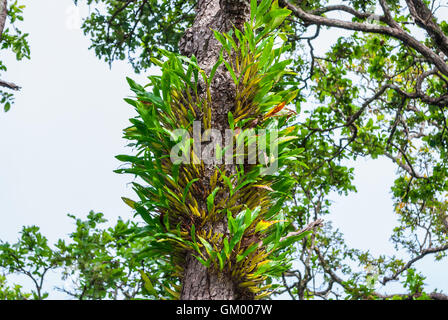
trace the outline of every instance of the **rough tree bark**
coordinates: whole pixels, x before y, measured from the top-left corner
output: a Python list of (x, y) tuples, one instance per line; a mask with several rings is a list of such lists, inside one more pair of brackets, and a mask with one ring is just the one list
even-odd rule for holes
[[(196, 17), (192, 27), (186, 31), (179, 44), (180, 50), (183, 55), (189, 56), (194, 55), (197, 59), (199, 65), (208, 75), (219, 57), (221, 45), (214, 37), (212, 29), (222, 32), (227, 32), (234, 26), (241, 29), (246, 21), (250, 20), (250, 2), (246, 0), (198, 0), (196, 8)], [(186, 258), (182, 289), (180, 298), (184, 300), (226, 300), (249, 299), (254, 297), (241, 291), (228, 275), (214, 273), (205, 267), (195, 258), (190, 255)], [(212, 128), (220, 130), (224, 138), (224, 130), (228, 128), (227, 114), (234, 105), (235, 97), (235, 86), (230, 74), (221, 66), (217, 71), (211, 84), (212, 114)], [(227, 233), (227, 222), (224, 217), (219, 223), (208, 227), (216, 232)], [(207, 185), (214, 168), (210, 166), (202, 178), (205, 185)], [(231, 164), (227, 169), (231, 173), (234, 169)], [(199, 88), (199, 92), (203, 91), (204, 88)]]

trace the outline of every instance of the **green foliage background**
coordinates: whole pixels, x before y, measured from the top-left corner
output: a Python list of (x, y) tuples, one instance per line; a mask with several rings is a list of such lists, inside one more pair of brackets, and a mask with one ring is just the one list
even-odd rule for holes
[[(300, 116), (287, 121), (296, 139), (287, 142), (289, 150), (300, 150), (300, 160), (285, 163), (291, 184), (287, 187), (261, 184), (274, 190), (263, 196), (277, 198), (281, 192), (288, 193), (281, 218), (292, 224), (274, 223), (270, 231), (283, 227), (284, 231), (303, 228), (315, 219), (328, 216), (331, 211), (330, 193), (335, 192), (343, 195), (356, 191), (353, 181), (354, 169), (346, 165), (347, 160), (385, 157), (393, 160), (397, 167), (396, 180), (391, 190), (395, 204), (394, 211), (397, 221), (391, 240), (398, 252), (410, 259), (374, 255), (347, 246), (341, 233), (326, 223), (323, 229), (299, 240), (291, 257), (295, 259), (295, 270), (275, 274), (282, 276), (277, 284), (283, 284), (276, 290), (300, 299), (327, 298), (337, 289), (347, 299), (431, 298), (423, 289), (424, 277), (409, 262), (433, 254), (438, 261), (446, 258), (448, 222), (446, 211), (447, 173), (446, 100), (448, 77), (439, 71), (427, 74), (435, 68), (419, 51), (391, 36), (379, 33), (352, 32), (349, 36), (340, 37), (322, 57), (314, 54), (313, 42), (324, 28), (301, 22), (292, 15), (278, 26), (279, 35), (286, 41), (281, 58), (289, 61), (290, 71), (268, 89), (280, 98), (260, 102), (259, 114), (263, 114), (285, 98), (286, 92), (295, 92), (296, 98), (290, 102)], [(193, 23), (192, 2), (170, 1), (131, 1), (125, 8), (123, 1), (87, 0), (88, 4), (97, 9), (84, 20), (83, 30), (92, 40), (92, 48), (98, 56), (108, 63), (128, 58), (137, 72), (143, 71), (154, 63), (164, 70), (166, 78), (150, 77), (152, 88), (161, 93), (150, 92), (130, 80), (130, 84), (139, 99), (129, 100), (141, 116), (131, 120), (133, 126), (125, 132), (127, 138), (135, 140), (141, 153), (135, 156), (121, 156), (120, 160), (132, 163), (134, 168), (121, 170), (147, 178), (146, 183), (170, 190), (155, 203), (148, 203), (148, 186), (136, 185), (140, 202), (126, 201), (154, 228), (160, 228), (159, 238), (145, 239), (151, 243), (167, 237), (167, 230), (175, 230), (171, 236), (187, 250), (199, 248), (198, 257), (206, 264), (224, 269), (224, 256), (228, 262), (239, 258), (222, 255), (223, 239), (212, 241), (198, 227), (192, 234), (191, 225), (177, 231), (178, 218), (173, 218), (166, 230), (157, 218), (147, 213), (167, 202), (179, 204), (179, 216), (195, 209), (183, 206), (193, 198), (195, 176), (170, 184), (162, 184), (145, 176), (151, 153), (144, 149), (156, 150), (151, 139), (164, 137), (168, 146), (168, 137), (164, 131), (148, 131), (159, 121), (169, 121), (173, 113), (182, 118), (185, 128), (191, 119), (188, 109), (179, 102), (169, 100), (174, 88), (194, 90), (196, 85), (185, 80), (187, 73), (203, 76), (193, 60), (176, 55), (177, 43), (184, 30)], [(149, 291), (161, 297), (171, 297), (179, 283), (169, 277), (171, 264), (161, 259), (152, 271), (169, 269), (163, 273), (165, 284), (158, 283), (152, 278), (145, 282)], [(400, 1), (388, 0), (386, 4), (394, 21), (412, 36), (418, 26)], [(2, 49), (15, 50), (18, 59), (30, 57), (25, 35), (11, 29), (2, 44)], [(376, 1), (350, 1), (343, 3), (363, 14), (348, 18), (349, 22), (366, 23), (368, 13), (377, 12)], [(244, 223), (253, 217), (254, 228), (266, 212), (252, 214), (256, 208), (245, 211), (231, 210), (230, 218), (239, 220), (236, 230), (244, 229), (243, 233), (252, 228)], [(322, 17), (331, 14), (321, 9), (334, 3), (330, 1), (290, 2), (306, 11)], [(407, 293), (385, 296), (376, 290), (390, 281), (401, 281)], [(175, 180), (177, 168), (155, 163), (163, 179)], [(7, 288), (3, 277), (0, 282), (6, 297), (25, 297), (18, 287)], [(210, 197), (211, 212), (227, 209), (212, 200), (219, 191), (206, 191), (205, 198)], [(432, 38), (426, 37), (420, 42), (435, 53), (440, 51)], [(13, 3), (10, 21), (20, 20), (21, 8)], [(231, 36), (217, 34), (225, 48), (232, 50)], [(445, 17), (437, 17), (436, 21), (444, 33), (448, 32)], [(9, 110), (12, 95), (4, 92), (1, 101)], [(268, 71), (261, 62), (254, 74)], [(93, 288), (90, 297), (106, 297)], [(280, 53), (270, 49), (269, 57), (280, 58)], [(269, 35), (266, 42), (254, 51), (269, 48)], [(387, 26), (383, 19), (371, 23), (378, 26)], [(143, 236), (146, 227), (139, 226), (137, 235)], [(166, 253), (171, 247), (167, 244), (157, 254)], [(233, 114), (228, 117), (234, 121), (240, 116)], [(171, 103), (177, 104), (175, 109), (167, 110)], [(227, 60), (229, 72), (235, 68)], [(177, 91), (178, 100), (186, 98)], [(203, 119), (207, 124), (207, 113), (202, 113)], [(241, 112), (244, 117), (258, 117)], [(12, 265), (12, 261), (6, 260), (4, 266)], [(210, 248), (205, 254), (201, 248)], [(149, 108), (144, 102), (154, 104)]]

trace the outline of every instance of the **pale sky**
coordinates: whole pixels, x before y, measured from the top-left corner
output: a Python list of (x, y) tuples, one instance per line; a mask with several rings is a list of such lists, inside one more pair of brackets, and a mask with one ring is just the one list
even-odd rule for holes
[[(30, 33), (31, 61), (16, 62), (11, 54), (2, 58), (9, 69), (4, 80), (13, 82), (21, 86), (22, 90), (16, 94), (16, 102), (8, 113), (0, 113), (0, 239), (15, 242), (23, 225), (38, 225), (51, 244), (73, 231), (75, 226), (65, 214), (70, 213), (84, 218), (90, 210), (103, 212), (108, 220), (115, 222), (120, 215), (124, 219), (132, 219), (132, 212), (121, 200), (122, 196), (136, 198), (129, 184), (132, 177), (113, 173), (121, 164), (113, 156), (130, 152), (122, 135), (122, 129), (128, 126), (128, 119), (135, 114), (132, 108), (122, 100), (131, 94), (126, 81), (127, 75), (141, 83), (145, 83), (145, 75), (135, 75), (128, 63), (114, 63), (112, 69), (88, 50), (89, 41), (76, 26), (79, 20), (71, 0), (21, 0), (27, 7), (21, 29)], [(331, 217), (334, 226), (343, 232), (349, 245), (364, 250), (370, 249), (373, 254), (393, 254), (393, 247), (388, 240), (395, 223), (390, 191), (394, 178), (395, 166), (389, 159), (374, 160), (360, 160), (356, 163), (355, 180), (358, 192), (345, 197), (333, 196), (334, 204)], [(447, 262), (435, 263), (431, 256), (417, 265), (427, 276), (428, 288), (448, 289)], [(334, 32), (314, 45), (326, 46), (336, 37)], [(50, 298), (65, 298), (57, 292)], [(81, 16), (87, 12), (81, 9)], [(46, 291), (53, 291), (47, 286)]]

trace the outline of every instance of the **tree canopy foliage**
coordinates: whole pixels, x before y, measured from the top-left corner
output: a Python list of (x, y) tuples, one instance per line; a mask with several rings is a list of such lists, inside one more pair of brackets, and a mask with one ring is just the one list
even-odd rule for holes
[[(74, 299), (84, 300), (119, 299), (152, 299), (168, 298), (169, 294), (164, 287), (174, 280), (168, 275), (163, 275), (164, 266), (159, 262), (147, 259), (137, 254), (145, 248), (146, 237), (135, 237), (137, 224), (134, 222), (119, 220), (109, 227), (103, 226), (108, 222), (102, 213), (97, 213), (92, 211), (87, 216), (85, 220), (68, 215), (73, 220), (75, 229), (67, 238), (58, 240), (53, 244), (49, 244), (47, 239), (40, 231), (39, 227), (35, 226), (23, 227), (20, 237), (16, 243), (0, 242), (0, 300), (35, 299), (46, 299), (49, 295), (49, 289), (58, 291)], [(21, 285), (15, 284), (11, 287), (7, 281), (8, 275), (17, 275)], [(51, 273), (59, 278), (58, 282), (47, 280)], [(54, 288), (49, 288), (50, 283), (55, 284)]]
[[(0, 3), (0, 52), (5, 51), (11, 51), (14, 53), (17, 60), (28, 59), (30, 58), (30, 50), (27, 39), (28, 35), (27, 33), (23, 33), (18, 27), (18, 23), (23, 20), (23, 12), (24, 6), (20, 5), (18, 1), (11, 2), (11, 1), (2, 0)], [(14, 100), (14, 95), (11, 91), (16, 91), (21, 88), (17, 85), (3, 79), (3, 73), (7, 71), (7, 66), (0, 59), (0, 89), (0, 105), (2, 105), (5, 112), (9, 110)]]

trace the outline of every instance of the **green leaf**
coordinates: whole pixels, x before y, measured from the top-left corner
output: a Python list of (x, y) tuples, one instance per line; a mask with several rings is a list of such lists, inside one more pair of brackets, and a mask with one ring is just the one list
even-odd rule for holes
[(267, 25), (267, 30), (272, 30), (276, 29), (290, 14), (292, 12), (288, 9), (277, 9), (269, 12), (269, 13), (265, 18), (264, 20)]
[(258, 216), (260, 212), (261, 207), (256, 207), (256, 208), (252, 210), (248, 209), (247, 208), (244, 217), (244, 226), (246, 230), (253, 222)]
[(227, 210), (228, 230), (229, 229), (230, 234), (233, 235), (237, 230), (237, 224), (235, 220), (232, 216), (232, 214), (230, 210)]
[[(262, 21), (262, 19), (266, 12), (269, 8), (271, 4), (272, 0), (262, 0), (258, 7), (256, 11), (255, 17), (258, 23), (259, 20)], [(257, 25), (254, 27), (257, 28)], [(259, 28), (259, 25), (258, 26)]]
[(137, 212), (142, 218), (144, 221), (150, 225), (154, 224), (153, 223), (153, 219), (150, 215), (146, 210), (145, 208), (140, 205), (136, 203), (135, 202), (134, 207)]
[(229, 55), (231, 51), (231, 47), (227, 41), (227, 40), (224, 36), (224, 35), (219, 32), (215, 30), (213, 30), (215, 38), (221, 43), (223, 47), (227, 52)]
[[(178, 182), (179, 174), (180, 164), (175, 165), (175, 163), (172, 168), (172, 175), (173, 179), (177, 185)], [(182, 201), (185, 203), (185, 200)]]
[(128, 77), (126, 77), (126, 79), (129, 85), (133, 91), (142, 92), (144, 92), (145, 91), (143, 87), (135, 82), (135, 81)]
[(307, 236), (311, 234), (311, 231), (306, 231), (299, 235), (289, 237), (286, 239), (278, 243), (278, 245), (274, 247), (276, 251), (284, 248), (288, 247), (294, 243), (301, 240)]
[(212, 246), (204, 239), (202, 237), (198, 236), (199, 239), (204, 246), (209, 256), (212, 256), (213, 250)]
[(228, 42), (234, 50), (236, 52), (238, 52), (238, 46), (233, 39), (231, 34), (227, 33), (224, 33), (223, 35), (227, 40)]
[(260, 67), (264, 67), (268, 62), (273, 61), (271, 60), (272, 54), (272, 50), (274, 43), (275, 38), (274, 37), (270, 37), (267, 39), (267, 43), (263, 43), (262, 47), (263, 49), (262, 54), (260, 58)]
[(197, 243), (196, 240), (195, 226), (193, 223), (191, 226), (190, 233), (193, 243), (195, 244)]
[(220, 253), (219, 253), (216, 255), (218, 259), (219, 263), (220, 271), (222, 271), (223, 270), (226, 257), (225, 252), (223, 251)]
[(239, 226), (239, 228), (234, 235), (231, 240), (229, 246), (229, 250), (232, 251), (236, 245), (236, 244), (240, 242), (244, 234), (245, 228), (244, 230), (243, 226)]

